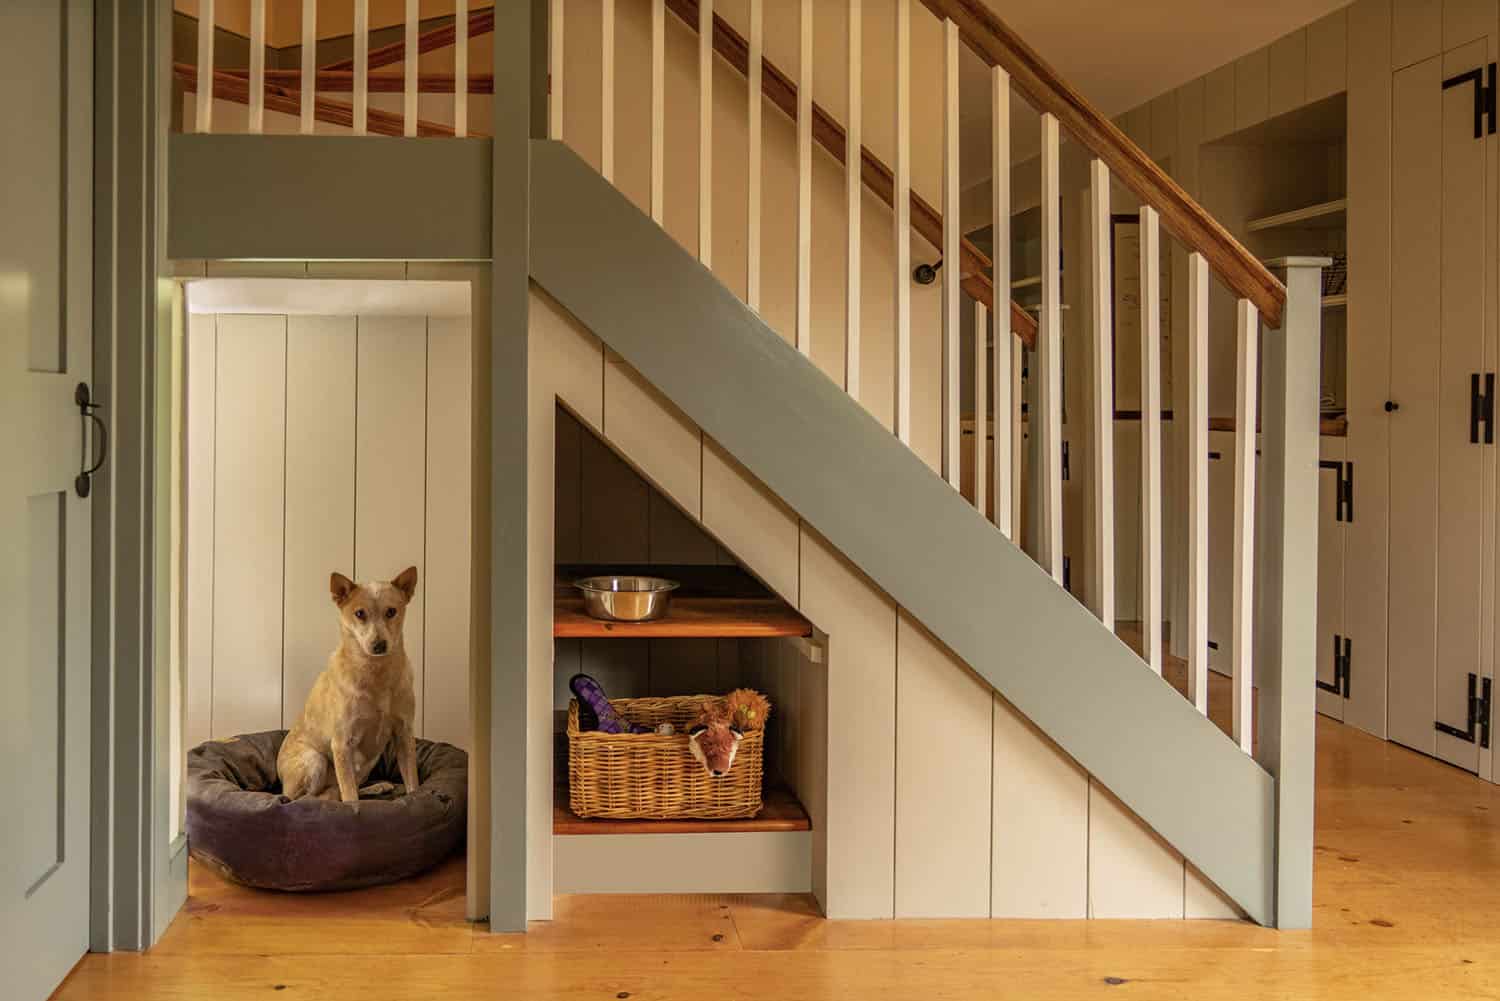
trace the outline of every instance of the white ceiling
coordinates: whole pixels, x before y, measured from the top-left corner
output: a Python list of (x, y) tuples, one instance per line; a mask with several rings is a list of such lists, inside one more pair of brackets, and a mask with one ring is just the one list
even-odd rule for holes
[[(982, 0), (1107, 117), (1115, 117), (1252, 52), (1344, 6), (1347, 0), (1024, 0)], [(965, 48), (962, 61), (961, 140), (962, 173), (966, 187), (988, 182), (990, 175), (990, 106), (988, 72), (980, 58)], [(1037, 112), (1015, 91), (1012, 102), (1012, 162), (1022, 163), (1038, 155), (1040, 143)]]
[(983, 0), (987, 5), (1110, 118), (1255, 50), (1348, 4), (1347, 0), (1003, 0)]

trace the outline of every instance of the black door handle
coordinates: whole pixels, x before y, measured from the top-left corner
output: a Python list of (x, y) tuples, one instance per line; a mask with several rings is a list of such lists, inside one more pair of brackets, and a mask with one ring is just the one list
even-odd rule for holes
[(1391, 400), (1387, 400), (1384, 404), (1384, 408), (1385, 412), (1390, 413), (1400, 410), (1400, 404)]
[[(75, 491), (80, 498), (88, 498), (91, 490), (91, 478), (103, 465), (106, 459), (108, 450), (108, 435), (106, 426), (100, 417), (93, 412), (101, 406), (92, 401), (88, 384), (80, 382), (75, 389), (75, 402), (79, 407), (81, 417), (97, 430), (99, 442), (96, 450), (96, 457), (90, 466), (87, 450), (83, 455), (80, 474), (75, 478)], [(85, 433), (85, 444), (89, 438)]]

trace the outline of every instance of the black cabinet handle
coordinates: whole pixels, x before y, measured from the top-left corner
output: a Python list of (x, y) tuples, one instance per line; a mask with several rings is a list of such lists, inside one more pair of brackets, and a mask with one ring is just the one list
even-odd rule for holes
[(1384, 408), (1385, 412), (1390, 413), (1400, 410), (1400, 404), (1391, 400), (1387, 400), (1384, 404)]
[(108, 438), (107, 429), (102, 419), (93, 412), (101, 407), (92, 401), (88, 384), (80, 382), (75, 389), (75, 403), (79, 407), (81, 417), (87, 422), (91, 422), (98, 433), (98, 444), (96, 448), (96, 457), (90, 466), (87, 454), (83, 457), (80, 474), (75, 478), (75, 491), (80, 498), (86, 498), (90, 495), (92, 475), (100, 469), (106, 460), (108, 449)]

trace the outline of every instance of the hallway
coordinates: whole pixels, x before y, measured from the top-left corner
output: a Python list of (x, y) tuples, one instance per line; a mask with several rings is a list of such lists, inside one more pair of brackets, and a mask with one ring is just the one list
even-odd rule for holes
[(823, 921), (801, 897), (580, 897), (559, 899), (556, 919), (525, 936), (490, 936), (462, 922), (462, 860), (406, 884), (348, 894), (286, 898), (230, 887), (195, 866), (190, 901), (159, 946), (149, 954), (88, 955), (55, 996), (60, 999), (263, 998), (271, 991), (331, 1001), (429, 997), (677, 998), (723, 996), (934, 998), (994, 998), (998, 991), (1031, 999), (1077, 997), (1119, 986), (1149, 998), (1491, 998), (1500, 994), (1500, 921), (1492, 896), (1500, 878), (1500, 789), (1444, 765), (1328, 720), (1319, 719), (1315, 928), (1283, 934), (1236, 922)]

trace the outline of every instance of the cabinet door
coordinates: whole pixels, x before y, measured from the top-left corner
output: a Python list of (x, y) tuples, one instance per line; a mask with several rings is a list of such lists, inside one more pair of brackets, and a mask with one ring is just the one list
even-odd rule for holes
[(1391, 481), (1389, 718), (1391, 739), (1474, 772), (1478, 769), (1478, 743), (1437, 731), (1437, 721), (1464, 731), (1467, 723), (1469, 677), (1481, 673), (1481, 612), (1486, 506), (1483, 476), (1493, 446), (1471, 441), (1471, 376), (1486, 371), (1485, 301), (1491, 286), (1486, 257), (1493, 222), (1487, 209), (1486, 162), (1492, 139), (1474, 137), (1473, 84), (1443, 89), (1443, 80), (1489, 62), (1489, 43), (1482, 40), (1400, 71), (1394, 75), (1392, 359), (1392, 396), (1401, 406), (1391, 422)]
[[(1317, 603), (1318, 638), (1316, 676), (1320, 685), (1337, 685), (1336, 659), (1342, 647), (1345, 629), (1343, 611), (1344, 583), (1343, 562), (1345, 542), (1343, 524), (1338, 518), (1338, 493), (1343, 474), (1345, 450), (1343, 439), (1325, 437), (1320, 440), (1320, 472), (1318, 542), (1319, 549)], [(1320, 713), (1343, 721), (1345, 700), (1341, 688), (1332, 692), (1321, 687), (1317, 690), (1317, 708)]]

